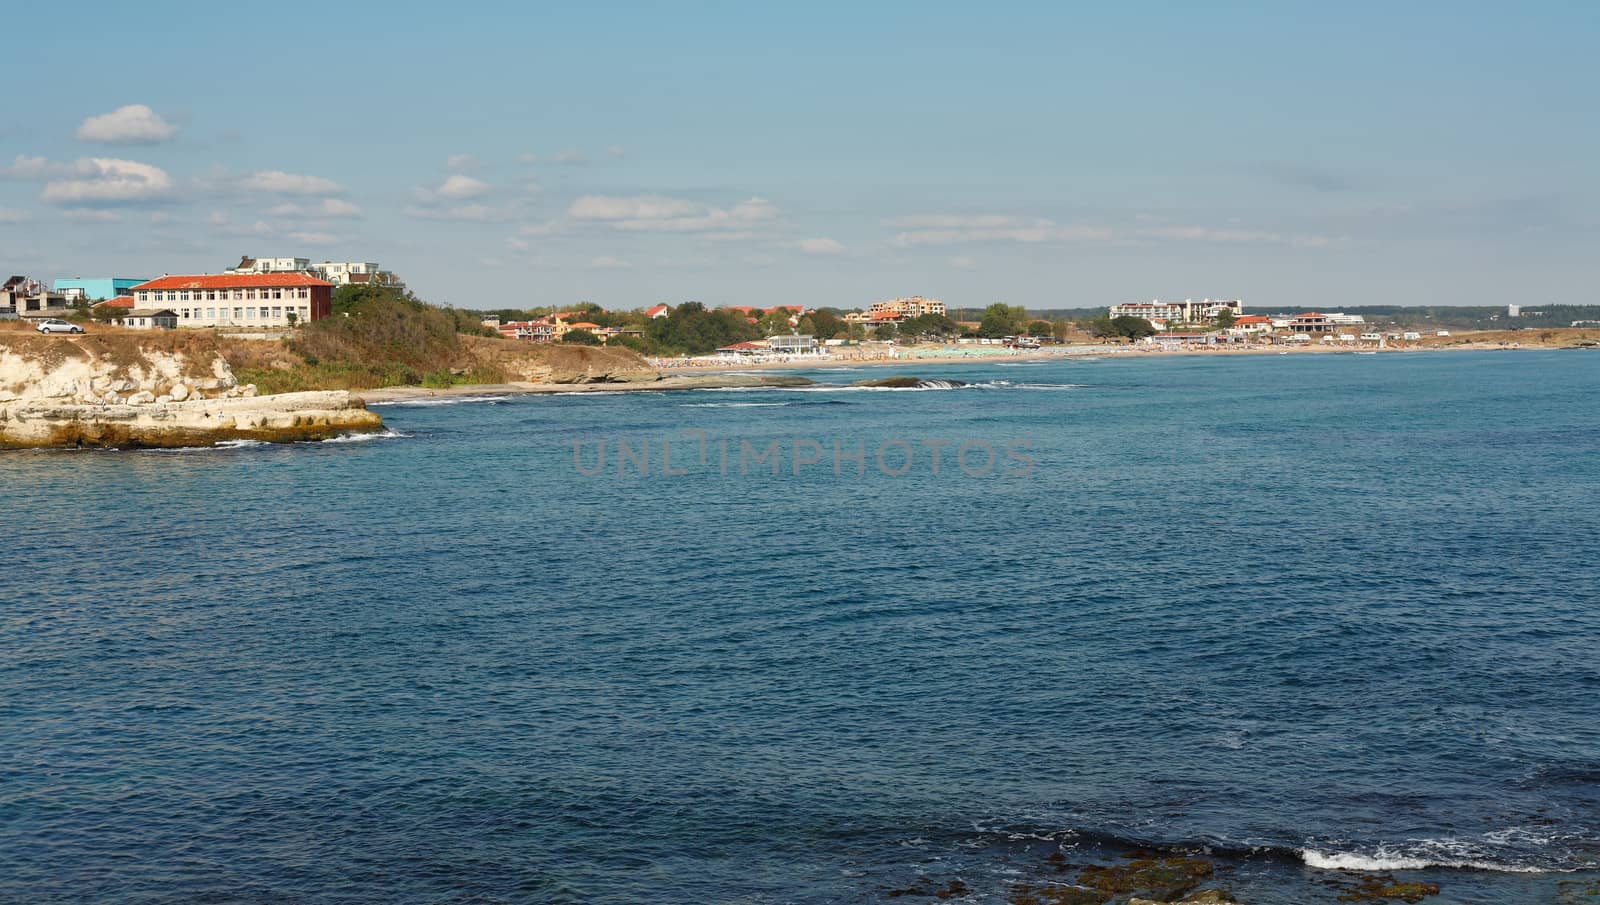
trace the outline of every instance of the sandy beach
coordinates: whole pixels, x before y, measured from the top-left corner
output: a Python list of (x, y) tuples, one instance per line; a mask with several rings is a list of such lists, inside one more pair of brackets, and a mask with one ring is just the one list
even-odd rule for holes
[(1301, 346), (1274, 345), (1165, 347), (1142, 344), (1071, 344), (1035, 350), (1008, 350), (985, 346), (970, 350), (945, 346), (899, 347), (893, 355), (792, 357), (741, 361), (708, 359), (648, 360), (661, 372), (661, 380), (607, 383), (551, 383), (525, 382), (465, 385), (442, 388), (398, 386), (351, 392), (369, 405), (431, 397), (612, 392), (652, 392), (739, 387), (776, 387), (804, 385), (810, 381), (778, 375), (742, 373), (778, 370), (924, 366), (1011, 361), (1084, 360), (1128, 357), (1383, 354), (1465, 351), (1518, 351), (1575, 348), (1586, 342), (1600, 342), (1600, 330), (1561, 331), (1558, 341), (1541, 341), (1537, 336), (1501, 332), (1435, 337), (1378, 348), (1314, 343)]

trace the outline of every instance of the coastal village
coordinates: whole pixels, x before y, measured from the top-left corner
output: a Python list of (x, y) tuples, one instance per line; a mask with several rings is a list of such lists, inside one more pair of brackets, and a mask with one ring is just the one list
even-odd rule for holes
[[(1005, 304), (958, 310), (939, 300), (914, 294), (848, 307), (792, 305), (753, 306), (658, 303), (620, 312), (585, 303), (566, 310), (480, 311), (473, 318), (483, 333), (518, 342), (621, 346), (634, 350), (661, 368), (829, 358), (892, 359), (935, 351), (973, 355), (1031, 352), (1059, 346), (1116, 344), (1129, 350), (1166, 351), (1241, 350), (1266, 347), (1366, 350), (1411, 348), (1452, 333), (1371, 321), (1363, 314), (1325, 311), (1247, 311), (1243, 299), (1211, 298), (1115, 302), (1093, 317), (1065, 317), (1060, 310), (1032, 312)], [(409, 295), (403, 280), (374, 261), (315, 261), (305, 257), (245, 257), (216, 273), (170, 274), (151, 279), (129, 277), (61, 278), (50, 282), (14, 275), (0, 285), (0, 320), (104, 325), (136, 330), (207, 330), (231, 335), (281, 337), (334, 315), (334, 293), (354, 288)], [(665, 342), (652, 326), (682, 312), (719, 317), (718, 329), (696, 335), (692, 341)], [(1506, 326), (1540, 317), (1546, 313), (1510, 304), (1503, 315)], [(1594, 327), (1593, 319), (1575, 319), (1570, 328)]]

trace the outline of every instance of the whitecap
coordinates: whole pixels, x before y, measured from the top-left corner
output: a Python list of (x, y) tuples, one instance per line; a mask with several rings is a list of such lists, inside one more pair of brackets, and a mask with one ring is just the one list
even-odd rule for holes
[(405, 407), (424, 407), (482, 403), (494, 404), (504, 400), (504, 396), (470, 395), (461, 396), (443, 396), (368, 402), (368, 407), (386, 406)]
[(1435, 868), (1461, 869), (1517, 873), (1544, 873), (1550, 870), (1530, 865), (1467, 859), (1453, 859), (1447, 856), (1433, 857), (1391, 850), (1381, 847), (1369, 854), (1350, 852), (1326, 852), (1309, 849), (1301, 849), (1300, 856), (1306, 865), (1315, 869), (1378, 872)]
[(356, 443), (387, 439), (405, 438), (411, 436), (392, 428), (384, 430), (385, 431), (344, 434), (318, 441), (309, 441), (327, 444)]

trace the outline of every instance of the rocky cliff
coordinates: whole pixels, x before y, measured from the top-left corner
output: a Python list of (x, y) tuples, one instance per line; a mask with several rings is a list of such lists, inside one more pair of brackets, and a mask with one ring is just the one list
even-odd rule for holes
[(507, 380), (540, 383), (567, 384), (603, 383), (645, 383), (657, 381), (662, 376), (634, 351), (623, 348), (534, 343), (470, 337), (470, 351), (480, 363), (503, 372)]
[(78, 337), (35, 335), (13, 332), (0, 334), (0, 448), (97, 446), (110, 447), (164, 447), (206, 445), (229, 438), (280, 441), (323, 439), (346, 432), (381, 429), (381, 420), (345, 392), (309, 392), (257, 397), (254, 386), (240, 386), (212, 338), (202, 335), (104, 333)]

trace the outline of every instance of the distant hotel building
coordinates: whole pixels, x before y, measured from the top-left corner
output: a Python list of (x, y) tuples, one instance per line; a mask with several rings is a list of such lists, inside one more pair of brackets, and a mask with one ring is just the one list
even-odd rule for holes
[(1205, 323), (1215, 319), (1227, 310), (1236, 317), (1242, 313), (1242, 300), (1215, 300), (1207, 298), (1202, 300), (1186, 299), (1180, 302), (1176, 301), (1163, 302), (1155, 299), (1147, 303), (1125, 303), (1110, 306), (1109, 313), (1110, 318), (1125, 316), (1189, 323)]
[(941, 301), (915, 296), (873, 303), (866, 312), (870, 321), (877, 322), (910, 319), (926, 315), (938, 315), (942, 316), (946, 314), (946, 305)]
[(177, 325), (185, 327), (275, 327), (318, 320), (331, 315), (332, 283), (299, 271), (167, 276), (132, 287), (131, 293), (140, 309), (171, 309), (177, 313)]

